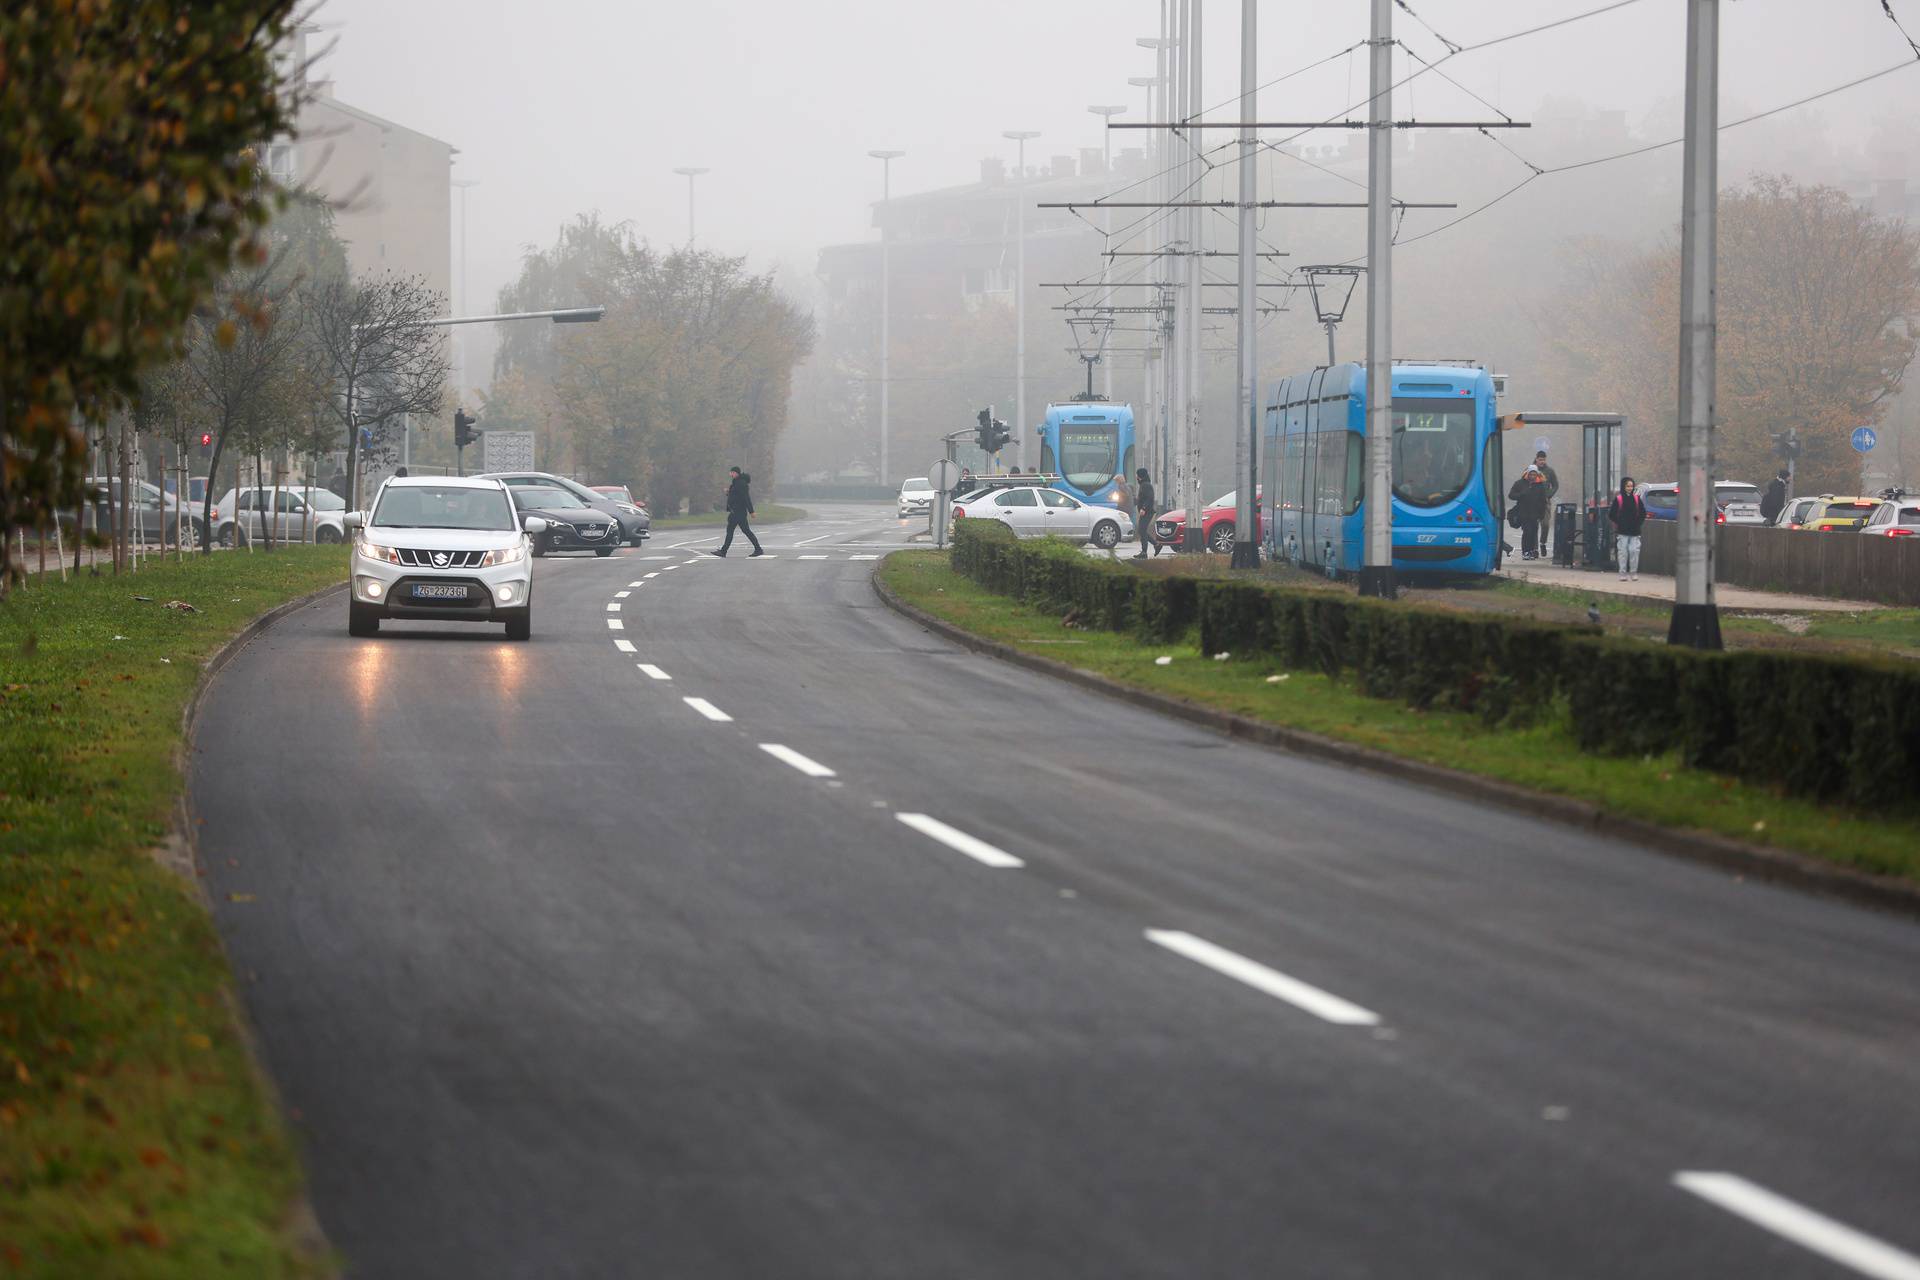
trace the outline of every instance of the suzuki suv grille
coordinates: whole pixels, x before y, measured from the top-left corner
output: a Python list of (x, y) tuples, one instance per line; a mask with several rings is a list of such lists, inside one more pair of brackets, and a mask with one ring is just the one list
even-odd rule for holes
[(481, 550), (458, 550), (448, 551), (399, 548), (400, 565), (411, 567), (443, 569), (480, 567), (485, 552)]

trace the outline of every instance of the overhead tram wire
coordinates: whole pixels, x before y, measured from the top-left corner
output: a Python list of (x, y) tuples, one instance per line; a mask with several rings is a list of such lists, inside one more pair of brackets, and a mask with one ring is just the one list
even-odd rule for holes
[(1914, 53), (1916, 60), (1920, 60), (1920, 46), (1908, 32), (1895, 13), (1892, 6), (1891, 0), (1880, 0), (1881, 6), (1886, 16), (1894, 25)]

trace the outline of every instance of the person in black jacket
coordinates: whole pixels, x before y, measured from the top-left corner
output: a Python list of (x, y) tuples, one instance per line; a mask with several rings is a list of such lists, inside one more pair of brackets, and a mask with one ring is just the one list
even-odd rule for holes
[(1133, 496), (1136, 531), (1140, 548), (1134, 558), (1147, 558), (1150, 545), (1154, 556), (1158, 556), (1162, 546), (1153, 538), (1152, 521), (1155, 511), (1156, 496), (1146, 468), (1138, 468), (1136, 472), (1136, 484)]
[(736, 466), (730, 469), (730, 481), (725, 500), (727, 509), (726, 535), (721, 547), (710, 554), (724, 559), (733, 540), (736, 530), (744, 534), (754, 548), (748, 558), (764, 555), (763, 550), (749, 524), (749, 517), (754, 511), (749, 489), (751, 477)]
[(1768, 485), (1760, 504), (1760, 510), (1765, 522), (1770, 525), (1776, 522), (1787, 501), (1787, 488), (1789, 473), (1783, 468)]
[(1631, 476), (1623, 478), (1619, 490), (1610, 502), (1608, 518), (1617, 535), (1616, 550), (1620, 580), (1636, 579), (1641, 549), (1642, 532), (1647, 515), (1644, 503), (1638, 494), (1635, 480)]
[(1514, 504), (1510, 516), (1511, 520), (1518, 523), (1523, 535), (1522, 558), (1526, 560), (1538, 559), (1538, 538), (1547, 503), (1547, 487), (1544, 475), (1535, 467), (1529, 466), (1526, 471), (1511, 487), (1508, 495)]

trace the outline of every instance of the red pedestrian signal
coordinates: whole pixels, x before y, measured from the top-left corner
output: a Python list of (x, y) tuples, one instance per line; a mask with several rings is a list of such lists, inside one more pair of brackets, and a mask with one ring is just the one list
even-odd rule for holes
[(210, 447), (212, 440), (212, 436), (210, 432), (202, 432), (199, 442), (202, 448)]

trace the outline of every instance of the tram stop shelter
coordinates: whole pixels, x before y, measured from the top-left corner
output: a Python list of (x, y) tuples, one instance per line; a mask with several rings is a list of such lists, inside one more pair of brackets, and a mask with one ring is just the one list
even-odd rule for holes
[[(1525, 472), (1537, 452), (1544, 449), (1559, 481), (1553, 513), (1552, 556), (1559, 565), (1606, 569), (1612, 561), (1613, 533), (1605, 514), (1625, 472), (1626, 436), (1623, 416), (1615, 412), (1516, 412), (1498, 418), (1502, 472), (1498, 488), (1503, 500), (1512, 480)], [(1573, 482), (1572, 459), (1579, 459), (1578, 483)]]

